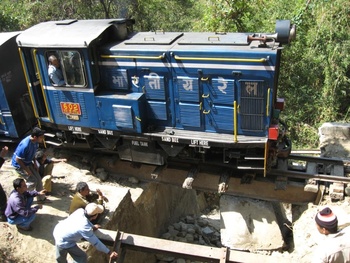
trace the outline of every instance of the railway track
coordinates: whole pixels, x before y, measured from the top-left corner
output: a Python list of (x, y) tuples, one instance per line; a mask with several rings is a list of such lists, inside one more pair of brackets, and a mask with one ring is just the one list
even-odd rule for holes
[[(337, 183), (341, 183), (345, 185), (350, 183), (349, 172), (349, 160), (344, 160), (336, 158), (329, 158), (309, 156), (295, 155), (291, 155), (288, 160), (295, 160), (305, 162), (304, 169), (300, 170), (302, 172), (294, 171), (288, 176), (303, 178), (309, 180), (322, 182)], [(290, 166), (289, 170), (293, 170), (294, 166)]]
[(318, 203), (323, 195), (329, 194), (332, 199), (339, 200), (343, 199), (346, 187), (350, 182), (350, 177), (347, 176), (348, 169), (347, 162), (339, 159), (333, 159), (320, 157), (292, 154), (287, 159), (279, 160), (277, 166), (269, 171), (265, 177), (259, 170), (233, 170), (226, 166), (217, 166), (173, 161), (164, 166), (159, 166), (139, 164), (131, 164), (127, 162), (119, 160), (113, 164), (105, 164), (104, 167), (111, 173), (119, 173), (120, 170), (125, 175), (134, 177), (142, 181), (170, 184), (179, 186), (186, 188), (231, 195), (240, 196), (270, 201), (282, 202), (296, 204), (311, 202)]

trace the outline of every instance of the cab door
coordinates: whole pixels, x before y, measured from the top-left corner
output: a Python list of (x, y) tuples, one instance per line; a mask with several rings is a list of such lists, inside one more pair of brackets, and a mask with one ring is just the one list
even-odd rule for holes
[(203, 92), (202, 96), (203, 104), (203, 113), (205, 124), (205, 130), (208, 131), (222, 133), (228, 133), (232, 134), (234, 129), (234, 111), (235, 91), (235, 80), (228, 78), (230, 77), (225, 78), (222, 76), (218, 76), (203, 82)]
[[(91, 77), (91, 60), (88, 55), (88, 50), (79, 48), (65, 49), (58, 48), (56, 49), (43, 49), (38, 55), (42, 81), (44, 89), (43, 96), (45, 108), (47, 106), (48, 119), (53, 120), (56, 125), (64, 125), (63, 129), (73, 130), (79, 132), (84, 130), (82, 129), (100, 128), (100, 122), (97, 113), (97, 106), (95, 98), (94, 88)], [(57, 67), (61, 72), (61, 79), (56, 83), (49, 77), (50, 57), (55, 56), (59, 63)]]
[(20, 55), (24, 70), (30, 96), (34, 112), (37, 119), (48, 119), (52, 122), (51, 118), (48, 111), (48, 106), (45, 97), (39, 64), (38, 53), (36, 49), (26, 48), (22, 48), (24, 49), (20, 49)]

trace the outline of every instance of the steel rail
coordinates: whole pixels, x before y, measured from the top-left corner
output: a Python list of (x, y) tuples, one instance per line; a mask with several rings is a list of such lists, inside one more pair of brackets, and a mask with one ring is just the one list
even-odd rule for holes
[[(221, 194), (240, 196), (270, 201), (275, 201), (295, 204), (313, 202), (317, 199), (318, 193), (313, 191), (306, 191), (305, 188), (308, 179), (313, 179), (318, 181), (343, 183), (346, 184), (350, 183), (350, 177), (322, 174), (317, 171), (296, 171), (291, 169), (286, 164), (285, 168), (272, 169), (268, 172), (266, 177), (264, 177), (261, 170), (244, 170), (234, 169), (229, 165), (219, 165), (190, 162), (186, 163), (181, 163), (173, 160), (165, 166), (142, 165), (137, 167), (130, 166), (129, 162), (120, 160), (112, 165), (108, 164), (100, 164), (111, 174), (120, 175), (117, 171), (123, 171), (123, 176), (132, 176), (141, 181), (147, 182), (162, 183), (173, 185), (181, 187), (188, 177), (193, 177), (191, 185), (193, 189), (210, 192), (216, 192), (220, 191), (219, 186), (224, 185), (224, 191), (220, 192)], [(291, 159), (299, 160), (306, 159), (315, 163), (321, 163), (325, 166), (332, 164), (341, 168), (344, 166), (342, 161), (328, 158), (291, 156)], [(197, 171), (194, 176), (190, 172), (194, 167)], [(229, 171), (229, 176), (225, 177), (224, 172)]]
[(341, 159), (330, 158), (315, 156), (307, 156), (296, 154), (290, 154), (288, 157), (288, 159), (304, 161), (313, 162), (319, 163), (320, 162), (331, 164), (336, 164), (343, 165), (345, 161)]
[(334, 182), (350, 183), (350, 177), (338, 176), (332, 175), (316, 174), (312, 174), (299, 172), (293, 171), (283, 170), (273, 169), (275, 170), (271, 170), (268, 174), (272, 175), (285, 176), (290, 178), (307, 179), (313, 179), (321, 181)]

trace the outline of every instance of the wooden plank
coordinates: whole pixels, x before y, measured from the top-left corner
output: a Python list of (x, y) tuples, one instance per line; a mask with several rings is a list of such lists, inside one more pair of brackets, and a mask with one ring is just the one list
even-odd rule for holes
[[(248, 262), (273, 263), (288, 263), (292, 261), (283, 257), (271, 256), (262, 255), (222, 248), (205, 246), (162, 239), (143, 236), (139, 235), (120, 232), (121, 249), (128, 249), (156, 254), (162, 254), (189, 259), (222, 263), (227, 262), (240, 262), (244, 263)], [(118, 232), (104, 229), (100, 229), (95, 232), (97, 236), (104, 244), (111, 244), (111, 241), (117, 242), (114, 238)]]
[[(234, 173), (229, 179), (226, 185), (228, 186), (224, 194), (253, 198), (270, 201), (276, 201), (295, 204), (312, 202), (316, 199), (317, 193), (304, 192), (304, 183), (288, 182), (285, 190), (276, 190), (275, 182), (273, 182), (273, 176), (268, 175), (267, 178), (259, 178), (257, 177), (249, 183), (242, 183), (242, 179), (238, 176), (236, 178)], [(148, 165), (141, 165), (140, 167), (136, 168), (131, 167), (130, 164), (122, 161), (117, 161), (113, 167), (115, 171), (123, 171), (123, 175), (131, 176), (143, 181), (162, 183), (174, 185), (182, 187), (183, 183), (187, 177), (188, 173), (191, 169), (191, 165), (187, 166), (166, 167), (158, 174), (156, 178), (151, 176), (156, 166)], [(192, 184), (193, 189), (211, 192), (218, 192), (218, 186), (220, 183), (220, 175), (222, 171), (218, 170), (209, 172), (205, 169), (200, 167)], [(284, 171), (280, 173), (283, 175)]]

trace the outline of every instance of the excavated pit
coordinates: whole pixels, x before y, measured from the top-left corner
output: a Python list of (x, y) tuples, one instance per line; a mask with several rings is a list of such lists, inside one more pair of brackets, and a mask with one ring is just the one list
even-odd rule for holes
[[(129, 192), (124, 197), (108, 221), (102, 227), (109, 230), (120, 231), (131, 234), (197, 244), (221, 247), (223, 245), (228, 247), (235, 248), (221, 242), (223, 237), (222, 229), (229, 226), (225, 234), (239, 236), (234, 232), (237, 227), (241, 229), (246, 228), (248, 232), (252, 229), (264, 230), (267, 223), (265, 217), (271, 218), (272, 222), (277, 222), (273, 228), (278, 238), (275, 246), (267, 246), (260, 239), (264, 240), (265, 234), (257, 232), (258, 237), (251, 237), (255, 239), (259, 239), (256, 246), (246, 250), (251, 251), (259, 250), (274, 251), (282, 250), (286, 232), (281, 235), (281, 230), (286, 221), (286, 216), (278, 215), (276, 207), (285, 215), (286, 210), (279, 204), (275, 206), (266, 202), (270, 210), (265, 209), (251, 218), (255, 211), (255, 205), (261, 206), (261, 204), (254, 204), (258, 201), (251, 199), (237, 198), (228, 202), (235, 204), (235, 208), (224, 206), (229, 213), (228, 221), (223, 223), (220, 212), (221, 200), (217, 194), (204, 192), (192, 189), (184, 189), (178, 186), (156, 182), (149, 182), (136, 200)], [(129, 180), (135, 172), (139, 174), (151, 174), (154, 169), (150, 166), (139, 166), (135, 167), (106, 158), (99, 158), (98, 163), (95, 167), (104, 167), (110, 174), (113, 180)], [(127, 263), (148, 262), (152, 263), (167, 262), (184, 262), (180, 260), (168, 258), (164, 261), (163, 256), (127, 249), (123, 262)], [(183, 231), (182, 227), (198, 228), (205, 229), (204, 225), (197, 224), (201, 216), (207, 215), (212, 208), (215, 203), (217, 217), (216, 222), (208, 227), (208, 231), (215, 230), (211, 233), (213, 240), (199, 235), (197, 231), (193, 234)], [(110, 262), (105, 254), (101, 253), (90, 247), (87, 254), (91, 257), (90, 262)], [(236, 221), (234, 225), (226, 223), (232, 221)], [(197, 221), (192, 226), (191, 221)], [(195, 242), (191, 242), (192, 236)], [(241, 218), (237, 222), (237, 217)], [(257, 226), (256, 222), (261, 222)]]
[[(134, 203), (129, 191), (120, 203), (109, 222), (103, 227), (107, 229), (116, 231), (118, 230), (129, 233), (151, 237), (155, 237), (159, 238), (168, 231), (168, 226), (175, 223), (179, 222), (181, 218), (191, 215), (191, 217), (198, 217), (208, 206), (204, 193), (169, 185), (153, 183), (149, 183), (146, 188)], [(126, 254), (123, 263), (135, 263), (139, 262), (148, 263), (158, 262), (155, 254), (146, 253), (132, 250), (126, 250)], [(89, 262), (108, 262), (106, 255), (97, 251), (91, 246), (88, 251)]]

